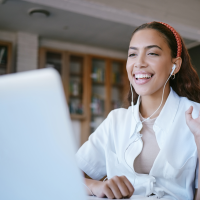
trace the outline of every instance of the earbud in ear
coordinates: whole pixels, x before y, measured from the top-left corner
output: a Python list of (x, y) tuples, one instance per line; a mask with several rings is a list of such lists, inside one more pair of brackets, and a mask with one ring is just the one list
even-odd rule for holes
[(172, 75), (174, 71), (176, 68), (176, 64), (173, 64), (172, 70), (170, 75)]

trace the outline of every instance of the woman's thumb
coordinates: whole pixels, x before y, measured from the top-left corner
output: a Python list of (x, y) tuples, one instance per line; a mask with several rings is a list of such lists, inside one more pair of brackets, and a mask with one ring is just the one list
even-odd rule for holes
[(188, 110), (185, 112), (186, 120), (187, 121), (189, 121), (193, 119), (192, 116), (193, 106), (190, 106)]

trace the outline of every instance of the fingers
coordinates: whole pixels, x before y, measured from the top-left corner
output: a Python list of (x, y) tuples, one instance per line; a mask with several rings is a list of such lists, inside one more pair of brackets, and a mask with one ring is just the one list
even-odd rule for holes
[(193, 107), (191, 105), (189, 108), (185, 113), (186, 118), (186, 122), (192, 120), (192, 115)]
[(133, 195), (134, 191), (134, 187), (133, 186), (128, 179), (124, 176), (123, 177), (122, 176), (123, 180), (127, 187), (129, 191), (129, 195), (128, 196), (129, 198)]
[(193, 108), (193, 106), (188, 107), (190, 108), (184, 113), (188, 114), (192, 114)]
[(134, 188), (128, 179), (124, 176), (119, 176), (121, 177), (116, 176), (111, 179), (105, 182), (104, 189), (104, 193), (107, 197), (111, 199), (114, 198), (120, 199), (126, 197), (124, 198), (129, 198), (133, 195), (134, 189)]
[(110, 199), (114, 199), (115, 197), (112, 191), (108, 185), (106, 183), (103, 189), (103, 193), (107, 196), (106, 197)]
[(120, 182), (119, 184), (120, 180), (115, 180), (117, 179), (116, 177), (114, 181), (112, 178), (110, 181), (111, 182), (110, 186), (109, 186), (113, 193), (115, 198), (120, 199), (124, 196), (123, 195), (120, 187)]
[(129, 195), (129, 190), (124, 182), (124, 176), (119, 177), (117, 176), (115, 177), (114, 178), (116, 183), (120, 191), (121, 198), (124, 197), (128, 197)]

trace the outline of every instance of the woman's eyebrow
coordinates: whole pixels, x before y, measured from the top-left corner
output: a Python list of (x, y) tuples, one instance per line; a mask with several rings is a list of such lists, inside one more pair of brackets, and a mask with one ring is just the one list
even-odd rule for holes
[(157, 45), (151, 45), (144, 48), (146, 49), (155, 48), (159, 48), (161, 50), (163, 49)]
[[(158, 48), (162, 50), (162, 48), (157, 45), (148, 45), (150, 46), (146, 46), (145, 49)], [(129, 47), (129, 49), (138, 50), (138, 48), (136, 47)]]

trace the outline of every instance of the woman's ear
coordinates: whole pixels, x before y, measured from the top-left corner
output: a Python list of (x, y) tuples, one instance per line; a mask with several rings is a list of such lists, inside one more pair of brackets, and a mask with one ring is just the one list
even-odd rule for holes
[(174, 75), (179, 72), (180, 69), (182, 64), (182, 58), (180, 57), (173, 59), (172, 63), (173, 62), (175, 65), (176, 63), (176, 68), (173, 74)]

